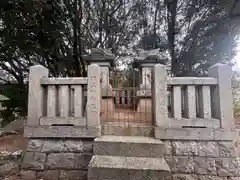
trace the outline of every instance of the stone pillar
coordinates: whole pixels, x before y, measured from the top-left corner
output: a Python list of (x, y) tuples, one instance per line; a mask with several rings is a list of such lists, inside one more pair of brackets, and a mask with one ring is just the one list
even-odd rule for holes
[(138, 112), (145, 115), (143, 117), (147, 122), (152, 121), (152, 89), (151, 91), (152, 87), (152, 72), (154, 65), (159, 64), (157, 63), (164, 64), (165, 64), (165, 60), (160, 58), (158, 55), (159, 54), (148, 53), (148, 54), (141, 56), (135, 59), (134, 63), (135, 67), (137, 67), (140, 69), (141, 73), (141, 82), (139, 92), (138, 90), (137, 95), (139, 99), (137, 107)]
[(99, 66), (95, 64), (93, 64), (88, 66), (88, 76), (87, 95), (87, 107), (86, 105), (87, 111), (87, 126), (94, 126), (96, 127), (100, 125), (100, 119), (101, 103), (100, 98), (101, 100), (101, 89), (100, 82), (101, 70)]
[(160, 127), (167, 127), (168, 125), (168, 112), (167, 105), (168, 107), (167, 92), (167, 73), (166, 68), (165, 66), (161, 64), (158, 64), (154, 66), (152, 77), (152, 81), (153, 81), (152, 85), (153, 99), (152, 104), (153, 102), (153, 112), (154, 122), (155, 126)]
[(115, 66), (115, 56), (112, 54), (108, 52), (101, 49), (93, 48), (90, 55), (83, 58), (90, 64), (96, 64), (100, 66), (101, 70), (101, 82), (102, 92), (102, 96), (105, 97), (110, 95), (108, 91), (111, 91), (111, 86), (109, 83), (110, 71), (113, 66)]
[(185, 113), (187, 117), (187, 118), (191, 119), (192, 118), (196, 118), (196, 97), (195, 86), (192, 86), (190, 85), (186, 87), (185, 92)]
[(114, 103), (112, 87), (110, 83), (109, 82), (110, 75), (110, 71), (113, 66), (115, 66), (115, 56), (112, 54), (108, 52), (101, 49), (92, 48), (90, 56), (85, 57), (86, 61), (88, 61), (90, 65), (91, 64), (96, 64), (100, 66), (101, 74), (101, 98), (102, 96), (101, 103), (101, 113), (102, 119), (106, 119), (107, 118), (112, 119), (111, 116), (113, 116), (115, 108)]
[(48, 69), (40, 65), (36, 65), (31, 67), (30, 66), (29, 82), (29, 86), (28, 105), (28, 114), (27, 125), (35, 126), (39, 125), (39, 119), (43, 114), (43, 106), (44, 96), (44, 92), (43, 88), (40, 83), (40, 80), (45, 77), (48, 77), (48, 73), (49, 73)]
[(219, 118), (221, 121), (221, 128), (226, 129), (234, 128), (235, 126), (233, 114), (233, 104), (232, 89), (231, 85), (232, 71), (230, 66), (223, 64), (219, 63), (209, 68), (208, 71), (209, 76), (212, 77), (217, 78), (218, 82), (218, 84), (213, 90), (212, 95), (213, 95), (212, 99), (213, 113), (213, 117)]

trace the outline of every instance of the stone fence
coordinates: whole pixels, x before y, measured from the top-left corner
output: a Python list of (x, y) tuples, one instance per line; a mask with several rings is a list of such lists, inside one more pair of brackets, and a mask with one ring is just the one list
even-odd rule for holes
[[(26, 137), (80, 137), (95, 137), (100, 135), (100, 96), (101, 90), (100, 81), (101, 72), (99, 65), (93, 64), (88, 66), (88, 77), (64, 78), (49, 78), (48, 68), (38, 65), (30, 67), (29, 86), (28, 113), (28, 118), (24, 133)], [(84, 92), (85, 86), (87, 86), (87, 93)]]
[[(192, 77), (176, 77), (168, 78), (167, 73), (166, 66), (159, 64), (151, 66), (147, 66), (147, 70), (151, 70), (151, 76), (152, 80), (150, 86), (151, 96), (149, 96), (153, 118), (153, 124), (150, 128), (151, 133), (146, 133), (146, 129), (137, 127), (129, 126), (127, 130), (110, 128), (108, 129), (100, 123), (101, 100), (103, 96), (102, 92), (104, 83), (107, 79), (101, 81), (103, 73), (105, 67), (92, 63), (88, 68), (88, 76), (76, 78), (49, 78), (49, 73), (47, 69), (38, 65), (30, 68), (29, 89), (28, 119), (24, 129), (24, 136), (29, 139), (27, 148), (24, 154), (21, 168), (23, 173), (28, 172), (32, 172), (40, 177), (47, 176), (52, 177), (52, 179), (68, 179), (67, 176), (71, 176), (73, 180), (77, 176), (85, 180), (89, 162), (93, 154), (93, 139), (99, 136), (108, 134), (117, 135), (153, 136), (154, 138), (162, 140), (165, 145), (165, 158), (173, 174), (172, 180), (183, 179), (206, 179), (237, 180), (240, 176), (239, 143), (236, 139), (239, 138), (239, 131), (235, 129), (232, 108), (231, 68), (227, 65), (217, 64), (209, 68), (209, 77), (200, 78)], [(170, 107), (173, 115), (169, 117), (168, 109), (169, 105), (168, 97), (170, 93)], [(125, 133), (129, 130), (129, 134)]]
[[(231, 78), (232, 74), (231, 68), (227, 65), (221, 64), (217, 64), (209, 68), (209, 77), (177, 77), (167, 78), (167, 71), (164, 65), (159, 64), (154, 66), (153, 73), (153, 99), (153, 110), (155, 126), (160, 127), (194, 127), (217, 128), (230, 129), (235, 127), (232, 110), (233, 106), (232, 99)], [(170, 106), (172, 113), (172, 117), (169, 117), (168, 112), (168, 94), (169, 90), (171, 95), (171, 101)]]
[[(49, 78), (48, 69), (38, 65), (30, 68), (29, 87), (28, 119), (25, 129), (25, 137), (62, 137), (62, 132), (67, 137), (95, 137), (101, 135), (100, 125), (101, 97), (102, 86), (100, 81), (102, 74), (101, 67), (95, 64), (88, 65), (88, 77), (62, 78)], [(153, 117), (153, 126), (157, 127), (168, 128), (176, 127), (214, 128), (231, 129), (235, 127), (232, 109), (232, 100), (231, 77), (232, 73), (231, 68), (227, 65), (221, 64), (217, 64), (209, 68), (209, 77), (168, 77), (166, 67), (160, 64), (153, 66), (152, 71), (151, 96), (149, 100), (152, 102), (151, 110)], [(169, 104), (173, 116), (169, 116)]]

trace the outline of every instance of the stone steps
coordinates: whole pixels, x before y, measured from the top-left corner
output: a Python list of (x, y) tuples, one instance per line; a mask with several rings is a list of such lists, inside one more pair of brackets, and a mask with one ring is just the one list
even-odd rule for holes
[(132, 136), (101, 136), (103, 137), (96, 138), (94, 141), (94, 154), (97, 155), (107, 155), (114, 156), (139, 157), (143, 157), (162, 158), (164, 155), (164, 145), (161, 140), (159, 140), (152, 138), (148, 137)]
[(128, 136), (102, 136), (94, 140), (94, 155), (91, 160), (89, 164), (88, 171), (88, 180), (153, 180), (159, 180), (171, 175), (170, 169), (164, 158), (164, 144), (159, 140), (154, 139), (146, 137)]
[(148, 180), (146, 179), (156, 180), (163, 179), (168, 176), (171, 175), (170, 169), (168, 165), (165, 161), (164, 158), (153, 158), (135, 157), (131, 157), (109, 156), (104, 156), (94, 155), (89, 164), (88, 179), (89, 180), (136, 180)]

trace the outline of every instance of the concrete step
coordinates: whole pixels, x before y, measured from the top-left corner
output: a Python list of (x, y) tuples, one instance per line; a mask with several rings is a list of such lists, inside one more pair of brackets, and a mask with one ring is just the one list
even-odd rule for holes
[(94, 155), (104, 155), (115, 156), (136, 157), (145, 157), (160, 158), (164, 157), (164, 144), (159, 140), (152, 138), (148, 137), (132, 136), (102, 136), (100, 137), (95, 139), (94, 146)]
[(88, 173), (88, 180), (158, 180), (163, 179), (171, 175), (171, 172), (169, 167), (164, 158), (154, 158), (134, 157), (130, 157), (108, 156), (102, 156), (94, 155), (91, 160), (89, 164)]

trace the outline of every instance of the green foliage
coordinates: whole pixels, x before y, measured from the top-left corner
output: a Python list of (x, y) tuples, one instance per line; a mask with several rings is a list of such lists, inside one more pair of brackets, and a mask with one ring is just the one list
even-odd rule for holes
[[(89, 53), (90, 48), (104, 48), (109, 49), (122, 61), (124, 55), (127, 50), (134, 54), (136, 48), (151, 49), (159, 49), (162, 55), (168, 58), (171, 65), (172, 74), (179, 76), (205, 75), (208, 67), (218, 62), (223, 62), (233, 65), (232, 59), (235, 54), (235, 49), (238, 38), (236, 34), (240, 23), (235, 18), (234, 23), (228, 15), (233, 0), (221, 0), (211, 1), (211, 4), (197, 4), (195, 0), (191, 0), (187, 1), (183, 0), (169, 1), (161, 0), (147, 0), (143, 1), (135, 0), (101, 0), (97, 1), (87, 0), (74, 0), (70, 1), (66, 0), (40, 0), (36, 1), (32, 0), (0, 0), (0, 70), (4, 70), (4, 75), (0, 77), (1, 82), (6, 83), (13, 82), (18, 84), (17, 90), (7, 89), (3, 93), (11, 99), (7, 104), (8, 110), (7, 117), (18, 109), (22, 114), (26, 114), (27, 90), (25, 84), (27, 83), (29, 67), (35, 64), (40, 64), (48, 68), (52, 76), (86, 76), (86, 63), (83, 56)], [(138, 72), (128, 66), (128, 72), (123, 71), (126, 78), (124, 85), (134, 86), (138, 83), (139, 77), (133, 78)], [(132, 61), (132, 57), (127, 57), (128, 61)]]
[(238, 100), (234, 100), (233, 107), (234, 117), (236, 118), (240, 117), (240, 101)]
[(240, 74), (237, 72), (233, 72), (232, 80), (233, 96), (233, 107), (234, 117), (236, 118), (240, 117), (240, 91), (239, 93), (240, 89), (240, 80), (239, 82)]
[(3, 119), (2, 124), (3, 125), (7, 124), (18, 117), (25, 117), (27, 114), (27, 90), (19, 85), (20, 84), (11, 84), (7, 85), (7, 84), (3, 86), (0, 93), (4, 95), (9, 98), (9, 100), (4, 102), (3, 105), (8, 108), (2, 112), (1, 115)]

